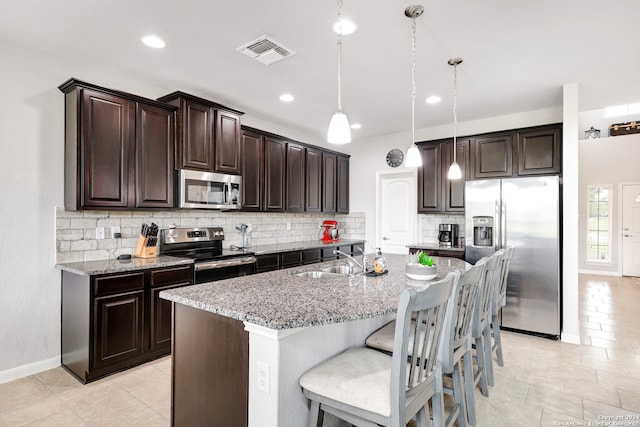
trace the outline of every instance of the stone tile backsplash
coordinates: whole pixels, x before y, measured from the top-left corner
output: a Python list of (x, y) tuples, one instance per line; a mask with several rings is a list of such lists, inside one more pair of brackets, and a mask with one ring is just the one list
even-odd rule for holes
[(431, 243), (438, 244), (439, 225), (444, 223), (449, 224), (458, 224), (458, 237), (464, 239), (465, 235), (465, 219), (464, 215), (431, 214), (419, 214), (419, 221), (421, 232), (420, 234), (422, 239), (419, 243)]
[[(251, 224), (250, 245), (255, 246), (266, 244), (294, 242), (319, 239), (321, 221), (332, 218), (339, 222), (340, 237), (347, 239), (365, 239), (365, 213), (352, 213), (345, 215), (307, 214), (225, 212), (210, 210), (135, 211), (68, 211), (58, 206), (56, 210), (56, 239), (57, 263), (62, 263), (109, 259), (122, 254), (133, 254), (135, 249), (142, 224), (155, 222), (161, 229), (173, 226), (222, 226), (225, 233), (224, 247), (242, 244), (240, 233), (234, 228), (242, 223)], [(122, 238), (118, 239), (111, 238), (111, 227), (120, 227)], [(105, 239), (96, 239), (96, 227), (105, 227)]]

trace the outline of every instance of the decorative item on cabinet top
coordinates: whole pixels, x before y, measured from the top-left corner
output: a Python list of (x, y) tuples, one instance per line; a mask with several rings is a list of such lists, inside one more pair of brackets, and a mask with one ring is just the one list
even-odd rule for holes
[(621, 123), (617, 124), (613, 124), (609, 126), (609, 136), (617, 136), (622, 135), (635, 134), (640, 133), (640, 121), (633, 121), (631, 122)]
[(592, 126), (587, 130), (585, 132), (585, 139), (592, 139), (599, 138), (600, 136), (600, 130), (598, 129), (596, 129)]

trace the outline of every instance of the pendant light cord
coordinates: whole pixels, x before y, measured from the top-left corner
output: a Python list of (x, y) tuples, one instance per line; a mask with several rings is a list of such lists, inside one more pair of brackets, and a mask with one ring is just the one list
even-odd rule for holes
[(342, 23), (342, 17), (341, 13), (343, 4), (342, 0), (338, 0), (338, 17), (339, 27), (337, 43), (338, 45), (338, 111), (342, 111), (341, 106), (341, 66), (342, 36), (342, 30), (343, 32)]
[(454, 64), (454, 77), (453, 100), (453, 116), (454, 120), (453, 129), (453, 162), (456, 163), (456, 157), (457, 145), (456, 141), (457, 137), (457, 64)]
[(411, 73), (412, 85), (412, 96), (411, 94), (412, 102), (412, 144), (415, 144), (415, 104), (416, 88), (415, 79), (416, 57), (416, 24), (415, 15), (412, 18), (412, 69)]

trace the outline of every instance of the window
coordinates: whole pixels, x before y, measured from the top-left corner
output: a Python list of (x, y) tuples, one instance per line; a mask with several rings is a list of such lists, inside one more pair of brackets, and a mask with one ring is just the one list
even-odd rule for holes
[(611, 216), (612, 208), (612, 185), (606, 186), (587, 186), (588, 200), (587, 213), (588, 211), (587, 224), (587, 262), (611, 262), (611, 240), (612, 220)]

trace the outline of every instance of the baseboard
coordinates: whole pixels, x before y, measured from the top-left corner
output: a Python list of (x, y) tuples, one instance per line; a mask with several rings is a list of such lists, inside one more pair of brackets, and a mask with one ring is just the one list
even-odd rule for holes
[(589, 274), (596, 275), (611, 276), (615, 276), (619, 277), (622, 275), (618, 272), (610, 271), (587, 270), (585, 269), (579, 269), (578, 272), (580, 274)]
[(60, 355), (52, 358), (39, 361), (2, 371), (0, 371), (0, 384), (8, 382), (55, 368), (61, 365), (61, 360)]
[(561, 333), (561, 341), (564, 342), (572, 344), (580, 344), (580, 336), (578, 335), (573, 334)]

